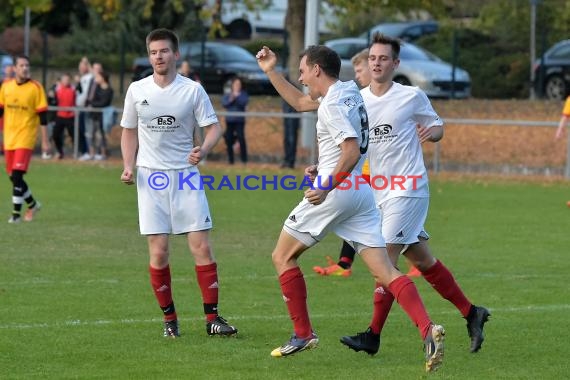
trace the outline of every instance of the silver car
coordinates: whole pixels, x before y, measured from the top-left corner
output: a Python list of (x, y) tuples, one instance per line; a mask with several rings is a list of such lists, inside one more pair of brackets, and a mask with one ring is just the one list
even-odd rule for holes
[[(468, 98), (471, 93), (471, 82), (469, 74), (464, 70), (458, 67), (455, 68), (455, 81), (452, 81), (453, 68), (451, 64), (444, 61), (438, 57), (411, 43), (403, 43), (400, 52), (400, 63), (394, 74), (394, 81), (406, 85), (416, 86), (423, 90), (431, 98)], [(367, 38), (342, 38), (326, 41), (325, 45), (336, 51), (341, 59), (341, 66), (340, 79), (345, 81), (355, 79), (351, 61), (352, 56), (368, 46)]]

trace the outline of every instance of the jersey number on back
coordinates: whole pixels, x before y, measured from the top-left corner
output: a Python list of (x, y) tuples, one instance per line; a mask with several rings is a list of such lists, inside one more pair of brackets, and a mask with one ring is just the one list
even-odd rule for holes
[(361, 135), (362, 139), (360, 145), (360, 153), (364, 155), (367, 151), (369, 142), (369, 125), (368, 116), (365, 107), (361, 105), (359, 108), (359, 113), (361, 121)]

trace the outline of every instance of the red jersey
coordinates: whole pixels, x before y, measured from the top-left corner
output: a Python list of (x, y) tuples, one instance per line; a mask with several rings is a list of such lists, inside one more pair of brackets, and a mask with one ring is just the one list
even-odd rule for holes
[[(70, 86), (58, 86), (55, 91), (55, 94), (57, 101), (58, 106), (63, 107), (75, 107), (76, 92), (74, 88)], [(63, 118), (74, 118), (74, 111), (68, 111), (60, 110), (56, 112), (56, 116)]]

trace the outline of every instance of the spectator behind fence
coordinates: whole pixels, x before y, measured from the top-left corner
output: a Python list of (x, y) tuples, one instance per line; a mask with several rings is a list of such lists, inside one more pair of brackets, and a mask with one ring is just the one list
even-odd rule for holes
[(181, 64), (178, 72), (183, 76), (184, 76), (193, 80), (199, 83), (201, 82), (199, 76), (196, 72), (192, 70), (190, 63), (186, 60), (184, 60)]
[[(247, 164), (247, 147), (245, 137), (245, 116), (226, 116), (226, 131), (224, 136), (227, 147), (228, 159), (230, 164), (234, 164), (234, 152), (233, 147), (235, 139), (239, 142), (240, 150), (240, 155), (242, 163)], [(234, 112), (245, 112), (249, 99), (247, 92), (242, 87), (241, 79), (236, 77), (231, 80), (231, 88), (229, 93), (223, 96), (222, 101), (222, 105), (227, 111)]]
[[(85, 108), (90, 85), (94, 76), (91, 71), (91, 65), (87, 57), (83, 57), (79, 63), (78, 69), (79, 73), (76, 79), (76, 106)], [(85, 135), (87, 113), (82, 110), (79, 114), (78, 148), (80, 156), (80, 160), (90, 159), (89, 152)]]
[[(57, 110), (55, 118), (55, 123), (52, 134), (52, 138), (57, 151), (57, 159), (64, 159), (64, 152), (65, 130), (73, 143), (74, 139), (74, 112), (70, 110)], [(56, 106), (63, 107), (74, 107), (76, 102), (76, 93), (71, 81), (71, 76), (68, 74), (64, 74), (60, 79), (59, 84), (55, 90), (55, 94)]]
[(94, 81), (95, 85), (92, 99), (90, 100), (90, 104), (92, 107), (101, 109), (99, 112), (93, 112), (90, 114), (92, 121), (91, 125), (87, 124), (88, 128), (87, 137), (91, 157), (96, 160), (105, 160), (107, 157), (106, 134), (103, 124), (103, 108), (110, 106), (113, 98), (113, 90), (109, 82), (109, 74), (103, 71), (96, 71), (94, 74)]
[[(55, 81), (46, 91), (48, 106), (55, 107), (59, 104), (58, 103), (56, 97), (56, 91), (60, 84), (60, 77), (57, 77)], [(47, 116), (47, 125), (46, 125), (48, 137), (51, 141), (52, 139), (56, 116), (57, 110), (48, 110), (46, 114)], [(53, 157), (51, 152), (42, 152), (41, 158), (45, 160), (51, 159)]]

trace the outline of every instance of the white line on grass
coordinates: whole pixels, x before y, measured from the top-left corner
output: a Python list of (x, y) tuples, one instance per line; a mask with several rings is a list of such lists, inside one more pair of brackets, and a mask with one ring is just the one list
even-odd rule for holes
[[(129, 319), (107, 320), (95, 320), (91, 321), (81, 320), (73, 320), (58, 322), (21, 324), (23, 323), (3, 324), (0, 325), (0, 329), (33, 329), (58, 328), (74, 326), (92, 326), (107, 325), (130, 324), (137, 324), (158, 323), (162, 322), (162, 318), (152, 318), (150, 319)], [(556, 311), (566, 310), (570, 309), (570, 304), (560, 304), (558, 305), (532, 305), (502, 308), (496, 308), (488, 309), (493, 313), (501, 314), (510, 313), (535, 312)], [(371, 312), (362, 312), (360, 313), (313, 314), (311, 316), (312, 319), (336, 319), (369, 316)], [(276, 320), (289, 319), (286, 313), (277, 315), (231, 316), (231, 320), (264, 320), (269, 321)], [(179, 318), (180, 321), (203, 321), (203, 317), (194, 317), (192, 318)], [(458, 313), (454, 310), (450, 311), (431, 312), (432, 315), (453, 314)]]
[[(14, 287), (23, 286), (46, 285), (63, 285), (86, 284), (112, 284), (142, 282), (140, 279), (129, 280), (125, 280), (121, 278), (101, 278), (84, 280), (78, 279), (74, 280), (74, 279), (63, 280), (59, 279), (51, 279), (38, 277), (36, 278), (31, 278), (24, 281), (4, 282), (0, 282), (0, 287)], [(224, 281), (262, 280), (273, 280), (277, 281), (278, 277), (276, 274), (268, 275), (262, 275), (250, 274), (252, 275), (230, 276), (224, 276)], [(171, 282), (182, 283), (196, 283), (196, 277), (174, 277)]]

